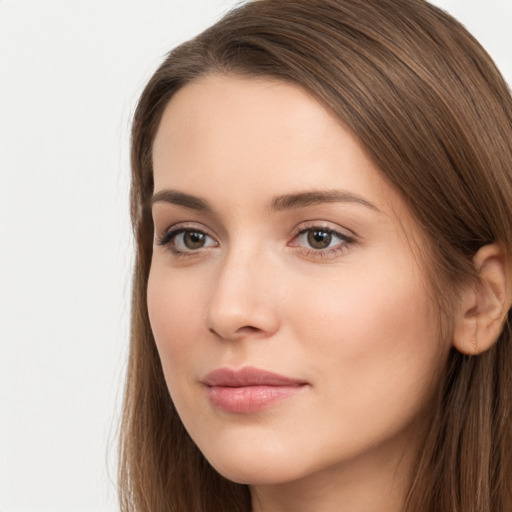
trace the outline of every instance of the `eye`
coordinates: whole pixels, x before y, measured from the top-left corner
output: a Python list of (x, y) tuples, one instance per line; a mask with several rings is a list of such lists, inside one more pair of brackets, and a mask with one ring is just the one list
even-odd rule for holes
[(324, 229), (312, 229), (303, 234), (306, 235), (307, 243), (311, 248), (319, 250), (328, 248), (331, 244), (333, 239), (333, 233)]
[(209, 236), (204, 233), (199, 231), (193, 231), (187, 230), (175, 235), (173, 239), (174, 245), (177, 249), (184, 250), (196, 250), (201, 248), (207, 245), (208, 240)]
[(301, 248), (305, 250), (307, 255), (315, 255), (320, 256), (333, 255), (342, 250), (346, 250), (354, 241), (352, 237), (341, 233), (330, 228), (317, 226), (313, 226), (304, 229), (300, 229), (289, 245), (293, 247)]
[(196, 229), (179, 228), (175, 229), (171, 229), (168, 231), (160, 238), (156, 242), (157, 245), (166, 246), (175, 254), (179, 255), (184, 254), (188, 254), (200, 251), (202, 249), (210, 247), (216, 247), (217, 245), (216, 241), (210, 236), (203, 231)]

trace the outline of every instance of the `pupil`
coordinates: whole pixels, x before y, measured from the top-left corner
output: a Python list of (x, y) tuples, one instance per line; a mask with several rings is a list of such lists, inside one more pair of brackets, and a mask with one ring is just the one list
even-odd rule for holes
[(205, 240), (205, 234), (198, 232), (191, 232), (189, 231), (184, 233), (184, 240), (185, 246), (189, 249), (197, 249), (203, 247)]
[(330, 245), (332, 238), (331, 234), (329, 232), (320, 230), (315, 230), (308, 233), (308, 242), (311, 247), (315, 249), (322, 249), (326, 248)]

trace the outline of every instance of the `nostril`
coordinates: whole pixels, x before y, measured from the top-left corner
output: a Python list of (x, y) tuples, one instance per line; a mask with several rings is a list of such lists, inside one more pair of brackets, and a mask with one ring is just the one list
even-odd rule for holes
[(243, 326), (237, 330), (237, 333), (255, 333), (261, 331), (259, 328), (251, 326)]
[(248, 325), (239, 328), (230, 334), (228, 333), (223, 333), (218, 331), (213, 328), (209, 328), (208, 331), (216, 337), (223, 339), (234, 339), (239, 338), (245, 335), (249, 335), (255, 334), (263, 332), (262, 329), (252, 326)]
[(220, 338), (221, 336), (220, 334), (216, 332), (213, 328), (209, 328), (208, 331), (215, 336)]

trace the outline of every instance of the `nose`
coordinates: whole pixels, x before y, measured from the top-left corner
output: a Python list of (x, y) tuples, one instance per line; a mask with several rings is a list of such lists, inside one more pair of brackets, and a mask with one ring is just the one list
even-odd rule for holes
[(262, 257), (257, 258), (242, 255), (242, 251), (233, 251), (219, 267), (206, 312), (206, 325), (209, 331), (217, 337), (223, 340), (235, 340), (248, 337), (265, 338), (269, 337), (277, 331), (279, 326), (279, 320), (276, 291), (277, 277), (275, 268), (269, 261)]

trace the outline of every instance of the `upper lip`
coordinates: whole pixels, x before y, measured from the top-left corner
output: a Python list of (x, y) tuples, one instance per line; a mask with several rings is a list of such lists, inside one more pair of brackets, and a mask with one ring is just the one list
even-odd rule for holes
[(216, 386), (233, 387), (241, 387), (262, 385), (271, 386), (295, 386), (307, 384), (304, 380), (290, 378), (276, 373), (265, 370), (252, 367), (245, 367), (238, 370), (227, 368), (223, 368), (217, 369), (209, 373), (203, 378), (201, 382), (206, 385), (212, 387)]

